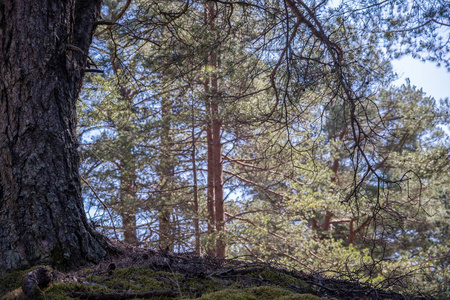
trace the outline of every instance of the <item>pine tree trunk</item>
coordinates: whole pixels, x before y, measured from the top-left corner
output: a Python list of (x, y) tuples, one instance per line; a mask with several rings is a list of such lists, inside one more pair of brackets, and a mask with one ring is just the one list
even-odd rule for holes
[(192, 161), (193, 183), (193, 193), (194, 225), (195, 247), (195, 251), (197, 256), (201, 256), (201, 232), (200, 228), (199, 209), (198, 185), (197, 175), (196, 156), (196, 146), (195, 131), (194, 108), (194, 104), (192, 107), (192, 148), (191, 157)]
[(89, 262), (97, 262), (106, 257), (110, 244), (89, 226), (85, 215), (80, 188), (78, 145), (76, 130), (76, 101), (81, 89), (83, 70), (86, 66), (87, 53), (91, 42), (95, 21), (100, 11), (101, 1), (73, 0), (24, 1), (2, 0), (0, 4), (0, 273), (40, 263), (48, 263), (63, 268), (77, 267)]
[(129, 244), (132, 245), (138, 245), (139, 241), (137, 237), (136, 218), (136, 214), (134, 213), (130, 213), (122, 215), (122, 220), (124, 236), (124, 242)]
[[(133, 153), (135, 142), (132, 129), (128, 124), (122, 125), (121, 122), (116, 123), (116, 127), (119, 132), (119, 152), (121, 157), (120, 162), (120, 180), (119, 201), (117, 210), (122, 220), (122, 228), (125, 242), (131, 245), (138, 245), (139, 241), (137, 236), (136, 217), (138, 209), (137, 193), (136, 182), (137, 178), (136, 171), (137, 166), (135, 156)], [(127, 104), (132, 102), (124, 88), (120, 90), (121, 95), (120, 100)]]
[(174, 178), (175, 164), (171, 154), (173, 144), (172, 119), (173, 119), (172, 112), (173, 106), (172, 101), (169, 97), (162, 98), (161, 107), (161, 128), (160, 133), (161, 145), (161, 149), (159, 165), (160, 186), (162, 190), (160, 193), (159, 214), (159, 232), (160, 238), (159, 245), (160, 249), (167, 250), (173, 250), (174, 245), (173, 224), (171, 221), (173, 211), (172, 206), (172, 189), (174, 186)]
[[(207, 141), (207, 199), (208, 221), (208, 233), (210, 236), (214, 234), (216, 227), (215, 208), (214, 185), (214, 171), (213, 148), (212, 144), (213, 144), (212, 118), (211, 103), (211, 99), (209, 96), (209, 80), (207, 80), (205, 84), (205, 93), (208, 97), (206, 103), (206, 107), (208, 114), (206, 129)], [(216, 257), (216, 246), (214, 241), (207, 250), (208, 255), (212, 257)]]
[[(214, 215), (210, 215), (211, 219), (210, 225), (216, 227), (210, 230), (215, 231), (219, 234), (215, 242), (215, 250), (210, 252), (217, 258), (224, 258), (226, 245), (221, 234), (225, 230), (224, 223), (225, 217), (224, 213), (223, 186), (222, 154), (221, 135), (222, 126), (220, 118), (219, 93), (219, 82), (217, 73), (219, 68), (217, 49), (214, 47), (208, 57), (208, 64), (214, 72), (210, 75), (210, 79), (207, 81), (208, 87), (204, 90), (209, 93), (210, 97), (208, 102), (209, 106), (210, 119), (207, 130), (208, 152), (208, 197), (211, 192), (213, 200), (210, 203), (210, 198), (208, 198), (208, 205), (211, 205), (211, 212), (214, 211)], [(212, 2), (206, 2), (206, 22), (212, 33), (216, 28), (216, 20), (217, 16), (216, 3)], [(210, 189), (213, 187), (212, 192)]]
[[(136, 179), (135, 170), (135, 164), (129, 161), (127, 162), (121, 162), (122, 167), (121, 174), (120, 200), (119, 207), (119, 213), (122, 219), (122, 228), (124, 236), (124, 242), (133, 245), (138, 245), (139, 241), (137, 237), (136, 219), (137, 209), (137, 196), (135, 183)], [(133, 159), (131, 151), (131, 145), (126, 145), (128, 153), (126, 154), (128, 155), (127, 159)]]
[(159, 233), (160, 237), (159, 244), (159, 248), (162, 250), (172, 251), (174, 245), (172, 233), (171, 214), (171, 212), (164, 206), (160, 209), (158, 218), (159, 224)]
[[(213, 105), (214, 120), (213, 118), (213, 142), (214, 178), (214, 193), (215, 197), (214, 201), (215, 205), (215, 218), (216, 230), (219, 234), (224, 232), (225, 226), (224, 227), (225, 215), (223, 193), (223, 179), (222, 181), (223, 174), (222, 159), (221, 130), (221, 122), (219, 119), (219, 107), (216, 101)], [(225, 258), (225, 242), (222, 236), (219, 235), (216, 244), (216, 258)]]

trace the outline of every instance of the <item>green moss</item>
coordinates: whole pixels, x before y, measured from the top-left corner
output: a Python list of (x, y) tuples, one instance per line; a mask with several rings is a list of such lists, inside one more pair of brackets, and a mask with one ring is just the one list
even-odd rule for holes
[(131, 266), (131, 267), (115, 270), (111, 275), (107, 277), (102, 280), (94, 280), (94, 282), (100, 283), (112, 289), (121, 290), (132, 290), (136, 292), (143, 291), (147, 291), (155, 289), (163, 289), (165, 286), (164, 282), (156, 279), (157, 273), (153, 270), (136, 266)]
[(192, 278), (181, 281), (181, 290), (183, 294), (188, 295), (200, 295), (215, 292), (228, 286), (228, 284), (221, 280), (214, 278), (201, 279), (195, 278)]
[(81, 276), (86, 276), (91, 275), (94, 271), (94, 269), (90, 268), (86, 268), (81, 271)]
[(2, 296), (0, 296), (0, 300), (20, 300), (25, 299), (25, 297), (23, 293), (21, 288), (17, 288)]
[(227, 290), (223, 290), (216, 292), (204, 295), (200, 298), (198, 299), (207, 300), (229, 300), (227, 299), (234, 300), (257, 300), (256, 296), (243, 290), (225, 289)]
[(293, 293), (289, 291), (282, 289), (272, 287), (268, 286), (261, 286), (263, 287), (251, 288), (247, 289), (247, 291), (256, 294), (258, 299), (278, 299), (285, 296), (292, 295)]
[[(133, 265), (129, 267), (101, 272), (88, 268), (78, 273), (79, 282), (63, 283), (56, 283), (44, 290), (39, 299), (60, 300), (66, 300), (73, 299), (66, 294), (73, 292), (102, 293), (122, 292), (126, 291), (139, 293), (154, 290), (165, 290), (180, 291), (180, 296), (176, 299), (192, 299), (202, 296), (201, 299), (238, 299), (251, 300), (255, 299), (312, 300), (318, 300), (318, 297), (311, 295), (299, 295), (288, 290), (289, 287), (307, 285), (301, 279), (273, 270), (261, 270), (247, 275), (227, 278), (205, 277), (191, 277), (181, 273), (157, 271), (147, 267)], [(0, 277), (1, 282), (12, 282), (5, 293), (10, 292), (7, 299), (20, 299), (20, 290), (13, 289), (20, 288), (22, 279), (30, 270), (16, 272)], [(250, 287), (253, 284), (263, 284), (268, 286)], [(164, 296), (152, 298), (155, 299), (170, 299)], [(14, 290), (14, 294), (9, 291)]]
[(93, 293), (108, 292), (112, 292), (105, 287), (98, 285), (88, 285), (79, 283), (75, 283), (59, 283), (51, 285), (48, 289), (45, 290), (43, 294), (42, 299), (49, 300), (72, 300), (74, 299), (66, 295), (69, 292), (88, 292)]
[(44, 291), (44, 299), (73, 299), (65, 295), (69, 292), (86, 292), (97, 293), (102, 292), (106, 293), (110, 292), (125, 291), (142, 292), (161, 289), (167, 289), (172, 288), (162, 280), (158, 280), (158, 276), (164, 276), (178, 279), (182, 277), (181, 274), (161, 272), (156, 272), (150, 269), (136, 266), (132, 266), (126, 268), (118, 269), (109, 274), (99, 275), (92, 275), (92, 270), (86, 270), (81, 273), (87, 276), (82, 280), (88, 284), (76, 283), (59, 283), (53, 285)]
[(314, 289), (309, 286), (306, 282), (296, 277), (280, 272), (276, 270), (268, 270), (262, 270), (258, 272), (254, 272), (249, 274), (250, 277), (262, 279), (268, 283), (281, 287), (286, 288), (293, 286), (295, 286), (313, 293)]
[(199, 299), (206, 300), (271, 300), (275, 299), (288, 300), (321, 300), (316, 296), (308, 294), (295, 294), (287, 290), (272, 287), (268, 286), (261, 286), (263, 287), (249, 288), (240, 290), (238, 289), (226, 289), (216, 292), (204, 295)]
[[(279, 299), (282, 300), (319, 300), (322, 299), (314, 295), (308, 294), (293, 294), (295, 295), (285, 296)], [(326, 299), (328, 298), (323, 298)]]
[(21, 288), (23, 279), (26, 275), (29, 272), (37, 268), (38, 267), (33, 267), (31, 268), (26, 270), (22, 270), (10, 272), (0, 276), (0, 297), (4, 296), (9, 293), (19, 288)]

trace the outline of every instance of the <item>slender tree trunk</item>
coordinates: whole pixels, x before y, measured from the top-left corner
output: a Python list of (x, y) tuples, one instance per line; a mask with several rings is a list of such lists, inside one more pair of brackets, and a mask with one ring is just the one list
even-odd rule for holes
[(174, 245), (173, 240), (172, 231), (171, 216), (171, 212), (164, 207), (163, 206), (160, 210), (158, 218), (159, 222), (159, 231), (160, 237), (159, 244), (159, 248), (163, 250), (172, 250)]
[(126, 213), (122, 215), (122, 219), (124, 234), (124, 242), (133, 245), (138, 245), (139, 242), (137, 236), (136, 219), (136, 215), (135, 213), (129, 214)]
[(122, 169), (120, 178), (121, 182), (119, 199), (120, 201), (118, 209), (120, 215), (122, 219), (122, 228), (124, 235), (124, 242), (125, 242), (131, 245), (137, 245), (138, 243), (136, 223), (136, 219), (137, 209), (136, 179), (134, 159), (131, 152), (133, 146), (126, 142), (125, 147), (128, 152), (121, 164)]
[(78, 145), (76, 130), (76, 101), (81, 88), (83, 72), (94, 28), (94, 23), (100, 11), (101, 1), (61, 1), (57, 0), (39, 1), (27, 1), (1, 0), (0, 5), (0, 273), (15, 269), (46, 262), (62, 268), (76, 267), (89, 262), (97, 262), (107, 256), (107, 250), (112, 248), (108, 241), (93, 230), (88, 224), (83, 205), (80, 187)]
[(160, 134), (161, 144), (161, 149), (159, 167), (158, 166), (160, 177), (161, 187), (164, 191), (160, 193), (159, 220), (159, 232), (160, 236), (159, 247), (164, 250), (173, 250), (174, 244), (174, 236), (173, 234), (174, 230), (171, 218), (173, 212), (172, 205), (172, 199), (171, 190), (174, 184), (174, 170), (175, 168), (174, 161), (170, 154), (173, 142), (172, 135), (172, 102), (169, 97), (163, 97), (161, 104), (161, 130)]
[[(207, 134), (208, 136), (208, 190), (210, 187), (210, 183), (213, 187), (213, 203), (210, 204), (214, 206), (214, 221), (212, 225), (219, 234), (216, 240), (215, 250), (214, 256), (218, 258), (225, 258), (225, 243), (221, 234), (224, 230), (224, 219), (225, 221), (223, 194), (223, 182), (221, 132), (222, 126), (220, 117), (219, 96), (219, 82), (217, 73), (218, 67), (218, 57), (217, 50), (214, 46), (208, 56), (208, 64), (213, 71), (208, 82), (208, 90), (210, 97), (209, 103), (210, 120)], [(215, 3), (211, 1), (206, 3), (206, 18), (209, 29), (214, 32), (216, 25), (217, 12)]]
[[(210, 87), (209, 89), (209, 78), (205, 84), (205, 94), (208, 95), (206, 106), (208, 114), (206, 133), (207, 137), (207, 199), (208, 221), (208, 233), (210, 236), (213, 235), (216, 229), (215, 205), (214, 182), (215, 174), (213, 154), (213, 140), (212, 121), (211, 99), (209, 96)], [(216, 256), (216, 246), (214, 241), (207, 251), (209, 256), (214, 257)]]
[[(223, 173), (222, 154), (221, 133), (222, 123), (221, 125), (218, 92), (219, 86), (217, 74), (213, 73), (211, 82), (212, 90), (212, 101), (211, 105), (212, 117), (212, 152), (214, 175), (214, 193), (215, 215), (215, 220), (216, 230), (219, 234), (218, 238), (216, 242), (216, 257), (221, 258), (225, 258), (225, 243), (222, 236), (220, 234), (224, 232), (225, 226), (224, 228), (225, 215), (223, 193)], [(217, 68), (217, 57), (214, 52), (211, 56), (211, 65)]]
[(349, 244), (353, 244), (354, 242), (355, 237), (356, 233), (353, 228), (354, 220), (351, 220), (349, 226), (349, 231), (348, 242)]
[[(225, 215), (223, 193), (223, 173), (222, 160), (221, 129), (221, 122), (218, 115), (219, 113), (219, 108), (217, 103), (213, 103), (213, 149), (214, 171), (214, 184), (215, 206), (215, 218), (216, 230), (219, 234), (224, 232), (224, 228)], [(222, 236), (219, 236), (216, 242), (216, 257), (221, 258), (225, 258), (225, 250), (226, 246)]]
[(202, 255), (201, 254), (201, 236), (199, 216), (199, 210), (198, 187), (197, 173), (196, 158), (196, 149), (195, 126), (195, 118), (194, 104), (192, 104), (192, 148), (191, 157), (192, 161), (193, 179), (193, 194), (194, 200), (193, 198), (194, 210), (194, 225), (195, 247), (195, 251), (198, 256)]
[[(119, 140), (121, 143), (121, 151), (118, 152), (122, 155), (120, 162), (120, 181), (119, 202), (116, 210), (122, 219), (123, 241), (131, 245), (138, 245), (139, 241), (137, 235), (136, 217), (137, 211), (136, 166), (136, 161), (132, 151), (135, 146), (135, 141), (132, 139), (133, 133), (128, 123), (116, 122), (114, 125), (119, 133)], [(117, 73), (123, 68), (119, 62), (116, 46), (112, 42), (108, 42), (109, 56), (113, 71), (116, 76), (121, 76)], [(133, 99), (130, 97), (131, 91), (126, 88), (121, 86), (117, 86), (119, 94), (119, 99), (129, 110), (133, 110), (132, 105)], [(109, 14), (108, 18), (113, 19), (117, 11), (117, 3), (110, 2), (108, 6)]]

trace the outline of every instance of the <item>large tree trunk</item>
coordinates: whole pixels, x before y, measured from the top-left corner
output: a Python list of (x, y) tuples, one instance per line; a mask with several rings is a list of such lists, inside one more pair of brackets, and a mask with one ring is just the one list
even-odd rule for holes
[(95, 21), (100, 11), (101, 0), (67, 0), (29, 1), (1, 0), (0, 5), (0, 273), (19, 268), (46, 262), (62, 268), (71, 268), (90, 262), (97, 262), (106, 257), (109, 246), (106, 239), (95, 232), (88, 224), (82, 202), (78, 169), (79, 165), (75, 103), (81, 89), (83, 70), (86, 66), (87, 53), (92, 39)]

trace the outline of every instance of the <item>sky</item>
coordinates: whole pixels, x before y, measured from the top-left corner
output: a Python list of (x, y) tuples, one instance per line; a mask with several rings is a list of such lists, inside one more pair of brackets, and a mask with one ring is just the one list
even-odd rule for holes
[[(392, 61), (393, 68), (400, 78), (393, 83), (399, 86), (405, 83), (406, 79), (409, 78), (411, 84), (423, 89), (427, 96), (433, 96), (438, 104), (440, 99), (450, 98), (450, 74), (444, 67), (437, 67), (435, 63), (429, 62), (421, 62), (420, 60), (414, 59), (410, 56), (407, 56), (397, 60)], [(443, 124), (441, 126), (450, 137), (450, 124)]]
[(406, 77), (410, 79), (411, 84), (423, 89), (426, 94), (433, 97), (438, 101), (443, 98), (450, 98), (450, 74), (444, 67), (437, 67), (435, 63), (429, 62), (424, 63), (419, 60), (413, 59), (410, 55), (398, 60), (391, 61), (395, 72), (399, 75), (399, 79), (393, 83), (396, 85), (400, 85), (405, 83)]
[[(435, 63), (429, 62), (424, 63), (419, 60), (414, 59), (410, 56), (406, 56), (400, 59), (392, 61), (394, 71), (401, 77), (393, 84), (398, 85), (405, 83), (406, 78), (410, 78), (411, 85), (414, 85), (418, 87), (422, 87), (424, 92), (428, 95), (434, 97), (437, 101), (442, 98), (450, 98), (450, 72), (447, 72), (445, 68), (441, 67), (437, 67)], [(327, 3), (329, 7), (337, 7), (341, 2), (341, 0), (331, 0)], [(448, 38), (450, 34), (450, 30), (444, 27), (441, 31), (443, 37)]]

